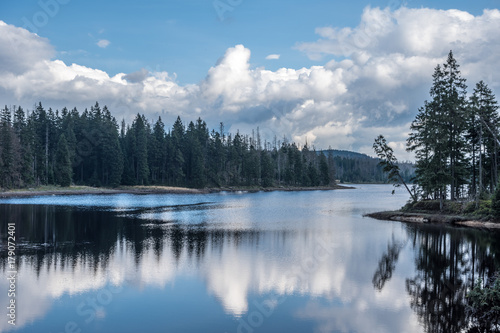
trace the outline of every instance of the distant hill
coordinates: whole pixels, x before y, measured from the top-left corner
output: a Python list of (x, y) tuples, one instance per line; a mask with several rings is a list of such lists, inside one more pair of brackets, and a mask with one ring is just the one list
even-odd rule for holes
[[(387, 176), (379, 165), (379, 159), (361, 153), (344, 150), (328, 149), (330, 150), (323, 150), (323, 152), (327, 157), (331, 155), (333, 157), (335, 168), (336, 179), (343, 183), (387, 183)], [(415, 169), (413, 163), (401, 162), (399, 165), (401, 174), (406, 183), (410, 183), (412, 178), (415, 176)], [(316, 152), (320, 154), (321, 150)]]
[[(329, 149), (331, 150), (323, 150), (324, 153), (327, 157), (330, 152), (333, 154), (333, 158), (334, 157), (338, 156), (339, 157), (357, 159), (368, 159), (373, 157), (368, 156), (368, 155), (356, 152), (344, 150)], [(320, 153), (321, 151), (317, 152)]]

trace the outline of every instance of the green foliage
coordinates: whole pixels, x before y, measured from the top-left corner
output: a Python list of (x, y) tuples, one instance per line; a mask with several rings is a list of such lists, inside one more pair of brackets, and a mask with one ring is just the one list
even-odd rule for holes
[(412, 208), (415, 210), (428, 211), (434, 211), (432, 212), (439, 211), (440, 209), (440, 202), (437, 200), (422, 200), (424, 201), (420, 201), (414, 204)]
[[(407, 212), (437, 213), (441, 213), (455, 215), (464, 215), (478, 219), (492, 219), (491, 200), (480, 200), (478, 204), (474, 201), (468, 201), (464, 202), (447, 200), (442, 203), (438, 200), (419, 200), (421, 201), (408, 203), (400, 210)], [(443, 204), (442, 209), (441, 204)]]
[(491, 212), (495, 219), (499, 220), (500, 218), (500, 185), (497, 185), (497, 187), (492, 197), (491, 204)]
[(500, 332), (500, 278), (498, 274), (489, 279), (483, 287), (481, 280), (478, 279), (473, 288), (467, 295), (468, 302), (467, 313), (475, 330), (473, 331), (486, 332)]
[(473, 215), (476, 215), (482, 217), (487, 217), (487, 218), (491, 217), (492, 213), (491, 206), (492, 201), (490, 200), (480, 200), (479, 202), (479, 206), (473, 213)]

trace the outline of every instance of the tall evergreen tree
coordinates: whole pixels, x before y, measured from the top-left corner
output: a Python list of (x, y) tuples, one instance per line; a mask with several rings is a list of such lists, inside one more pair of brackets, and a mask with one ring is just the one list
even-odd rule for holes
[(322, 185), (327, 186), (329, 185), (331, 180), (330, 179), (329, 168), (328, 164), (327, 159), (323, 152), (320, 152), (319, 161), (320, 178), (321, 182)]
[(154, 125), (152, 134), (148, 142), (149, 165), (151, 172), (151, 178), (152, 182), (157, 183), (165, 183), (166, 161), (166, 136), (164, 122), (163, 124), (162, 120), (160, 116)]
[(71, 185), (72, 177), (72, 171), (70, 155), (65, 134), (61, 134), (57, 144), (57, 148), (55, 156), (55, 183), (60, 186), (67, 187)]
[(135, 119), (133, 123), (131, 128), (135, 133), (136, 142), (134, 154), (135, 161), (134, 162), (136, 174), (136, 180), (137, 184), (142, 185), (148, 185), (148, 176), (149, 172), (147, 156), (148, 156), (147, 149), (147, 144), (148, 132), (147, 121), (143, 115), (138, 114)]
[(20, 170), (21, 186), (33, 184), (34, 180), (32, 141), (33, 141), (31, 127), (25, 114), (24, 109), (19, 106), (15, 112), (13, 126), (16, 134), (19, 139), (20, 149), (19, 151), (20, 155)]
[(20, 186), (20, 157), (19, 153), (20, 149), (19, 144), (19, 140), (12, 126), (12, 119), (11, 110), (6, 106), (0, 112), (0, 187), (9, 188)]
[[(476, 85), (470, 100), (470, 107), (469, 138), (470, 138), (473, 162), (472, 169), (474, 174), (473, 177), (474, 193), (480, 193), (487, 188), (492, 193), (498, 181), (498, 153), (500, 133), (499, 134), (500, 122), (500, 117), (497, 112), (498, 108), (498, 104), (492, 91), (482, 80)], [(476, 192), (476, 168), (478, 180), (477, 185), (478, 189)]]
[(420, 108), (416, 119), (412, 122), (410, 135), (407, 142), (409, 151), (416, 152), (417, 181), (424, 189), (425, 195), (432, 195), (441, 199), (446, 198), (447, 186), (449, 186), (451, 199), (455, 199), (459, 196), (461, 187), (467, 183), (467, 157), (465, 153), (466, 144), (465, 137), (467, 125), (466, 90), (465, 79), (461, 77), (458, 65), (450, 50), (446, 63), (442, 66), (438, 65), (435, 69), (433, 76), (433, 85), (430, 90), (431, 101), (427, 102)]
[(178, 116), (173, 126), (172, 131), (170, 137), (170, 143), (171, 143), (169, 151), (171, 176), (174, 185), (179, 185), (184, 184), (185, 180), (185, 166), (184, 147), (183, 143), (184, 141), (185, 131), (184, 126), (180, 117)]
[(438, 107), (443, 107), (447, 116), (448, 138), (449, 142), (448, 149), (451, 182), (450, 189), (451, 200), (458, 198), (460, 194), (460, 186), (467, 184), (467, 158), (465, 154), (465, 148), (467, 145), (465, 139), (467, 112), (467, 94), (465, 80), (461, 75), (458, 64), (453, 55), (452, 51), (450, 51), (446, 62), (443, 66), (444, 91), (438, 90), (438, 95), (434, 96), (434, 101), (442, 101), (442, 105), (438, 105)]

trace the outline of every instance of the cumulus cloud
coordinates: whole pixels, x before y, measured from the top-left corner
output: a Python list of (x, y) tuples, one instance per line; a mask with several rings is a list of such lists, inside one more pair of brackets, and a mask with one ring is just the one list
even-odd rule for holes
[(269, 60), (276, 60), (280, 59), (280, 54), (270, 54), (264, 59)]
[(7, 73), (20, 74), (35, 66), (40, 62), (51, 58), (55, 53), (53, 47), (49, 44), (48, 40), (37, 35), (11, 25), (8, 25), (0, 20), (0, 43), (2, 46), (0, 49), (0, 73)]
[(200, 116), (214, 127), (222, 120), (230, 131), (248, 132), (258, 126), (269, 141), (276, 136), (309, 143), (319, 148), (333, 147), (368, 152), (374, 137), (382, 132), (393, 145), (402, 160), (410, 157), (402, 149), (408, 130), (407, 124), (413, 119), (417, 109), (428, 96), (434, 66), (445, 61), (447, 53), (452, 49), (470, 86), (483, 79), (495, 90), (499, 88), (499, 60), (496, 56), (500, 50), (500, 10), (485, 10), (481, 15), (475, 16), (463, 11), (401, 8), (394, 10), (366, 7), (362, 14), (360, 24), (355, 28), (337, 27), (319, 27), (315, 30), (319, 37), (317, 41), (299, 43), (294, 47), (315, 59), (324, 59), (325, 65), (306, 68), (281, 68), (274, 71), (250, 66), (251, 50), (241, 45), (228, 48), (199, 84), (180, 85), (176, 81), (176, 76), (166, 72), (149, 72), (143, 69), (129, 74), (121, 73), (111, 76), (100, 70), (74, 64), (69, 65), (52, 58), (54, 53), (49, 41), (18, 27), (0, 23), (0, 41), (4, 46), (0, 52), (0, 99), (7, 104), (30, 105), (39, 100), (55, 108), (65, 106), (85, 107), (98, 101), (107, 105), (119, 118), (124, 117), (128, 119), (138, 112), (144, 112), (151, 119), (163, 113), (166, 122), (180, 114), (185, 120)]
[(102, 39), (97, 42), (97, 46), (99, 46), (101, 48), (106, 48), (108, 45), (109, 47), (110, 41), (105, 39)]
[(141, 70), (131, 73), (124, 75), (123, 78), (124, 79), (129, 82), (133, 83), (137, 83), (142, 82), (148, 77), (149, 73), (146, 69), (142, 68)]

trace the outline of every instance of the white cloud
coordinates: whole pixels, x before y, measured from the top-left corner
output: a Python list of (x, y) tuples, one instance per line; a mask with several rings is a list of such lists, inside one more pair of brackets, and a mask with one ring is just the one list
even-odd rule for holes
[(106, 48), (108, 45), (109, 47), (110, 41), (105, 39), (102, 39), (97, 42), (97, 46), (99, 46), (101, 48)]
[(331, 147), (367, 151), (377, 134), (384, 134), (397, 149), (396, 153), (405, 160), (408, 156), (402, 149), (408, 130), (407, 124), (413, 119), (417, 109), (428, 96), (434, 66), (445, 61), (448, 51), (452, 48), (470, 87), (483, 78), (494, 90), (500, 88), (500, 61), (496, 55), (500, 53), (500, 10), (485, 10), (482, 15), (474, 16), (464, 11), (402, 8), (394, 10), (367, 7), (362, 14), (360, 24), (355, 28), (333, 27), (320, 27), (315, 30), (320, 37), (317, 41), (297, 44), (296, 48), (315, 58), (325, 58), (326, 65), (300, 69), (283, 68), (273, 71), (250, 66), (251, 51), (242, 45), (229, 48), (199, 84), (179, 85), (172, 73), (141, 70), (133, 73), (120, 73), (112, 77), (100, 70), (52, 59), (54, 52), (49, 41), (23, 29), (0, 22), (0, 41), (4, 46), (0, 51), (0, 99), (2, 103), (29, 106), (38, 101), (54, 108), (77, 106), (80, 110), (98, 101), (107, 105), (118, 118), (124, 117), (129, 120), (138, 112), (145, 113), (151, 120), (161, 113), (167, 124), (179, 114), (187, 120), (200, 116), (214, 127), (222, 120), (229, 130), (247, 132), (259, 126), (262, 134), (272, 141), (273, 136), (305, 141), (319, 148)]
[(17, 74), (23, 73), (40, 62), (50, 59), (55, 53), (54, 48), (49, 44), (48, 40), (37, 35), (11, 25), (8, 25), (0, 20), (0, 45), (3, 45), (0, 49), (0, 74), (8, 73)]
[(270, 54), (264, 59), (269, 60), (279, 60), (280, 58), (280, 54)]

